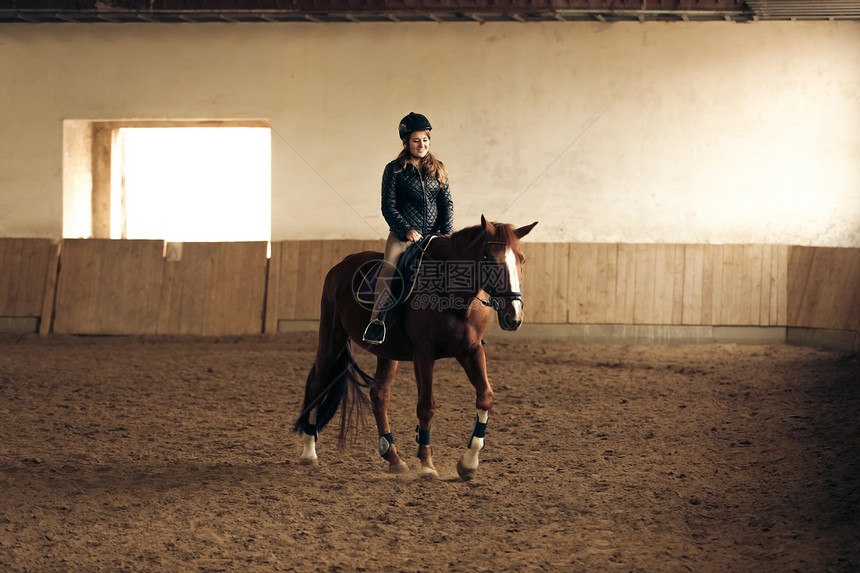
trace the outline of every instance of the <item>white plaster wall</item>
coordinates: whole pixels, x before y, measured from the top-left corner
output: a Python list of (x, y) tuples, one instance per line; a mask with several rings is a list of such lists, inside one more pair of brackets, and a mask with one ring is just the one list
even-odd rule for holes
[(433, 150), (450, 169), (457, 227), (476, 223), (480, 215), (520, 224), (541, 221), (531, 238), (546, 241), (712, 243), (770, 243), (860, 247), (860, 22), (757, 23), (535, 24), (402, 24), (0, 25), (0, 236), (62, 236), (63, 119), (267, 119), (272, 127), (272, 239), (373, 238), (388, 233), (378, 207), (382, 166), (399, 152), (396, 123), (408, 111), (424, 112), (434, 124)]

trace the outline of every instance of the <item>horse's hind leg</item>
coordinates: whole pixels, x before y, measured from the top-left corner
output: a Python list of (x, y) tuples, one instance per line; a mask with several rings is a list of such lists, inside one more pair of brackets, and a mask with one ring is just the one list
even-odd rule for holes
[[(301, 465), (318, 465), (318, 458), (315, 447), (317, 438), (317, 429), (316, 425), (317, 419), (317, 409), (316, 405), (305, 404), (307, 417), (302, 429), (302, 453), (300, 459)], [(309, 374), (305, 401), (309, 402), (307, 394), (310, 393), (312, 384), (316, 379), (316, 365), (313, 365)]]
[(318, 463), (316, 448), (317, 432), (327, 424), (344, 396), (339, 386), (345, 386), (346, 382), (336, 379), (345, 365), (338, 362), (348, 342), (347, 334), (338, 321), (333, 298), (324, 290), (321, 308), (321, 316), (316, 357), (307, 379), (302, 409), (294, 429), (302, 435), (302, 454), (300, 460), (301, 464), (314, 465)]
[(390, 401), (390, 390), (399, 362), (378, 357), (375, 377), (375, 383), (370, 392), (373, 411), (379, 435), (379, 453), (389, 464), (389, 473), (401, 473), (408, 470), (407, 464), (399, 457), (391, 431), (388, 415), (388, 409)]
[(484, 446), (484, 436), (490, 411), (494, 403), (494, 394), (491, 388), (487, 374), (485, 356), (482, 346), (478, 347), (457, 356), (457, 360), (464, 369), (476, 391), (476, 401), (477, 417), (474, 429), (468, 445), (467, 451), (457, 465), (458, 473), (463, 480), (467, 481), (473, 479), (479, 464), (479, 454)]

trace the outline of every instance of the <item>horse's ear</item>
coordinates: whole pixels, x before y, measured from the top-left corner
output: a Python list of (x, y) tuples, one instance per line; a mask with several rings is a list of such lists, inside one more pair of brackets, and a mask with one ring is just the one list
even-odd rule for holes
[(492, 234), (495, 230), (493, 224), (485, 219), (484, 215), (482, 213), (481, 218), (481, 226), (483, 231)]
[(529, 225), (521, 227), (515, 230), (515, 233), (520, 239), (529, 233), (538, 223), (537, 221)]

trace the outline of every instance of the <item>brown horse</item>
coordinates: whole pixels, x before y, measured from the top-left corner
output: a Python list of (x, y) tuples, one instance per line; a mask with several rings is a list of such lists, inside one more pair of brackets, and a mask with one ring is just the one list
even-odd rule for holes
[[(345, 434), (356, 400), (366, 400), (359, 386), (369, 386), (372, 408), (378, 429), (380, 454), (389, 464), (389, 471), (397, 473), (408, 470), (394, 443), (388, 417), (390, 390), (399, 361), (413, 361), (417, 384), (418, 450), (422, 475), (436, 476), (430, 445), (430, 428), (435, 409), (432, 384), (434, 361), (441, 358), (455, 357), (463, 368), (476, 391), (477, 420), (466, 452), (457, 467), (461, 479), (470, 480), (477, 470), (489, 413), (494, 404), (494, 394), (488, 379), (482, 338), (492, 309), (496, 310), (501, 329), (516, 331), (523, 322), (523, 302), (520, 291), (521, 266), (524, 261), (519, 242), (538, 222), (516, 229), (507, 224), (489, 222), (482, 216), (480, 225), (463, 229), (450, 236), (437, 236), (424, 247), (423, 264), (409, 298), (388, 313), (386, 340), (380, 345), (367, 345), (360, 341), (371, 310), (356, 298), (355, 279), (370, 262), (381, 258), (381, 252), (364, 252), (348, 256), (329, 271), (323, 287), (318, 350), (307, 380), (302, 411), (295, 424), (295, 430), (303, 435), (302, 464), (318, 464), (315, 446), (318, 432), (329, 422), (342, 404), (341, 441)], [(377, 356), (377, 369), (373, 379), (362, 371), (353, 360), (349, 347), (350, 340)]]

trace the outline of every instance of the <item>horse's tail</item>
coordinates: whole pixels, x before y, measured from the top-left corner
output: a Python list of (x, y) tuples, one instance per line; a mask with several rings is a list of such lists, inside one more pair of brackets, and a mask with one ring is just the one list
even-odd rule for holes
[(363, 422), (366, 409), (370, 404), (361, 387), (370, 387), (374, 382), (374, 378), (362, 370), (352, 357), (348, 338), (333, 362), (320, 368), (319, 360), (311, 369), (306, 384), (303, 408), (294, 425), (294, 431), (301, 433), (310, 426), (310, 414), (316, 407), (316, 418), (315, 431), (321, 431), (333, 418), (339, 407), (343, 406), (341, 410), (341, 424), (338, 442), (340, 446), (344, 445), (348, 434), (352, 433), (357, 421)]

